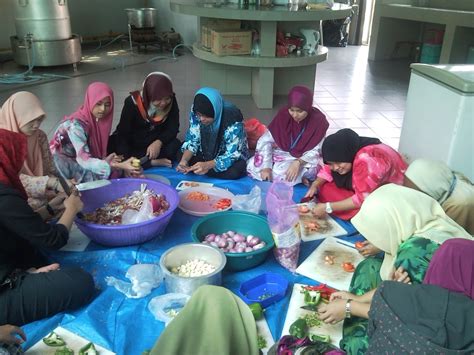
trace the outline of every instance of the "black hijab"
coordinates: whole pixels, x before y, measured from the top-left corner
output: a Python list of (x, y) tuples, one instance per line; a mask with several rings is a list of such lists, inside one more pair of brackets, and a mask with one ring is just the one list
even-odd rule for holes
[[(350, 129), (342, 129), (337, 132), (327, 137), (324, 141), (322, 147), (322, 155), (325, 163), (330, 162), (340, 162), (353, 163), (355, 157), (358, 151), (362, 148), (369, 145), (380, 144), (380, 140), (376, 138), (364, 137), (359, 136), (357, 133)], [(336, 186), (350, 190), (353, 190), (352, 183), (352, 169), (349, 173), (342, 175), (332, 170), (332, 175)]]

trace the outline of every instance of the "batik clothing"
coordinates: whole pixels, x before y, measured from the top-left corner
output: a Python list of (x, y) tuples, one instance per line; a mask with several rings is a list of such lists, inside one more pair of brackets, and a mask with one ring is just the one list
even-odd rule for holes
[(56, 132), (56, 136), (60, 137), (61, 144), (56, 149), (53, 155), (54, 161), (58, 169), (65, 178), (74, 180), (79, 183), (103, 179), (108, 179), (111, 173), (111, 168), (108, 162), (102, 159), (96, 158), (91, 155), (89, 148), (87, 134), (82, 124), (77, 120), (66, 120), (61, 123)]
[[(270, 131), (266, 131), (258, 141), (254, 156), (249, 159), (247, 163), (247, 173), (254, 179), (261, 181), (262, 179), (260, 174), (262, 170), (268, 168), (272, 169), (273, 181), (286, 181), (286, 173), (291, 164), (297, 159), (289, 153), (279, 148), (276, 144), (272, 136)], [(301, 183), (303, 177), (314, 180), (320, 167), (321, 157), (321, 149), (322, 141), (317, 146), (306, 152), (300, 157), (305, 163), (301, 168), (295, 180), (288, 183), (294, 185)]]
[(369, 324), (368, 328), (369, 344), (367, 354), (387, 354), (474, 354), (474, 301), (462, 294), (457, 293), (432, 285), (409, 285), (397, 282), (385, 281), (377, 290), (373, 297), (369, 314)]
[[(345, 219), (350, 219), (357, 213), (360, 207), (367, 196), (380, 186), (388, 183), (403, 184), (404, 173), (407, 166), (400, 154), (387, 145), (382, 144), (372, 144), (364, 147), (357, 152), (353, 161), (352, 173), (352, 190), (337, 186), (334, 181), (333, 174), (329, 165), (325, 165), (318, 174), (319, 177), (327, 181), (318, 192), (318, 202), (335, 202), (339, 200), (331, 199), (337, 195), (337, 190), (341, 189), (340, 196), (340, 200), (347, 198), (347, 191), (353, 191), (351, 198), (354, 204), (359, 208), (349, 211), (336, 211), (332, 214)], [(330, 183), (334, 184), (334, 186), (324, 186)], [(325, 189), (331, 192), (326, 194)]]
[[(396, 267), (403, 266), (408, 273), (413, 284), (419, 284), (422, 282), (434, 253), (438, 249), (439, 245), (425, 238), (412, 237), (400, 245), (395, 262)], [(362, 295), (378, 287), (383, 282), (380, 276), (380, 272), (382, 265), (382, 260), (374, 257), (369, 257), (360, 263), (356, 269), (352, 278), (349, 292), (358, 295)], [(344, 320), (343, 331), (343, 338), (340, 343), (340, 347), (349, 354), (364, 355), (369, 345), (367, 332), (368, 320), (360, 317), (353, 317)]]
[(47, 189), (47, 183), (50, 177), (57, 177), (59, 173), (56, 168), (50, 151), (47, 136), (42, 130), (38, 130), (38, 144), (41, 150), (42, 162), (44, 176), (33, 176), (21, 173), (20, 176), (21, 181), (28, 195), (28, 203), (35, 211), (49, 202), (48, 201), (57, 194), (53, 191)]
[(255, 355), (259, 354), (257, 343), (257, 330), (254, 318), (250, 309), (241, 299), (225, 288), (216, 286), (205, 285), (198, 288), (186, 305), (164, 330), (150, 353), (152, 355), (208, 355), (212, 354), (247, 355)]
[(469, 234), (474, 235), (474, 185), (468, 178), (461, 174), (453, 171), (443, 162), (424, 159), (417, 159), (409, 165), (405, 175), (416, 187), (439, 202), (448, 216), (465, 229)]
[(395, 266), (394, 260), (400, 245), (414, 236), (426, 238), (440, 245), (447, 240), (455, 238), (460, 238), (472, 240), (472, 238), (466, 231), (447, 216), (439, 204), (429, 196), (417, 190), (394, 184), (387, 184), (377, 189), (366, 199), (359, 212), (352, 220), (353, 224), (366, 239), (376, 247), (385, 252), (383, 264), (381, 270), (381, 276), (383, 280), (389, 279)]
[[(213, 123), (207, 126), (201, 124), (200, 119), (192, 107), (190, 113), (189, 128), (186, 133), (185, 140), (181, 148), (182, 153), (186, 150), (192, 151), (195, 156), (200, 155), (204, 161), (215, 160), (214, 172), (224, 172), (239, 160), (247, 161), (248, 155), (248, 146), (243, 123), (243, 119), (241, 111), (234, 104), (224, 101), (217, 90), (210, 88), (202, 88), (195, 95), (200, 94), (206, 96), (212, 104), (215, 115)], [(245, 175), (245, 166), (240, 175), (240, 177)]]

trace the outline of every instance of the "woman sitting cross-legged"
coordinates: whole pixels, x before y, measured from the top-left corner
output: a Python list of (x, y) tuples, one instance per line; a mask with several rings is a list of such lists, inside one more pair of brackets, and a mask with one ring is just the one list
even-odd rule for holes
[(254, 156), (247, 161), (247, 172), (253, 178), (259, 180), (275, 181), (282, 180), (294, 184), (302, 183), (302, 179), (314, 180), (319, 169), (322, 164), (321, 153), (321, 146), (329, 124), (324, 114), (312, 105), (313, 97), (313, 92), (304, 86), (294, 86), (288, 95), (288, 104), (279, 110), (278, 114), (274, 117), (267, 130), (258, 140)]
[(2, 238), (0, 245), (0, 310), (0, 324), (10, 324), (18, 326), (68, 310), (79, 308), (89, 302), (94, 294), (94, 283), (91, 275), (76, 267), (61, 267), (56, 263), (50, 265), (40, 252), (41, 248), (56, 250), (64, 246), (68, 242), (70, 228), (77, 213), (81, 210), (83, 205), (79, 197), (73, 194), (64, 201), (65, 210), (56, 224), (50, 224), (43, 221), (39, 214), (34, 212), (27, 202), (27, 196), (18, 176), (27, 155), (27, 137), (22, 134), (0, 129), (0, 234)]
[(196, 92), (190, 114), (190, 125), (181, 148), (182, 153), (176, 170), (186, 174), (192, 172), (199, 175), (203, 175), (223, 179), (237, 179), (246, 175), (246, 160), (248, 156), (248, 145), (242, 121), (242, 114), (236, 106), (224, 100), (218, 90), (211, 88), (202, 88)]

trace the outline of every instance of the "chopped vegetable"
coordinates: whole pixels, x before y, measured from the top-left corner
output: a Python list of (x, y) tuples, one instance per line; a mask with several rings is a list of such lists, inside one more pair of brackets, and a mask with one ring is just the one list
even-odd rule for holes
[(308, 332), (308, 325), (305, 319), (303, 318), (298, 318), (297, 320), (290, 325), (289, 331), (290, 335), (291, 335), (300, 339), (304, 338), (307, 336)]
[(43, 342), (47, 345), (53, 347), (58, 347), (66, 345), (66, 342), (58, 335), (53, 331), (49, 335), (44, 338), (43, 337)]
[(262, 318), (263, 316), (263, 310), (260, 304), (261, 303), (253, 303), (248, 305), (253, 315), (255, 320), (258, 320)]
[(99, 354), (96, 349), (93, 343), (91, 342), (87, 344), (79, 350), (79, 355), (95, 355)]
[(219, 199), (213, 206), (215, 209), (220, 210), (224, 210), (229, 208), (232, 204), (232, 200), (227, 198), (221, 198), (223, 199)]
[(66, 346), (65, 346), (61, 348), (60, 348), (55, 351), (54, 355), (74, 355), (74, 351)]
[(211, 197), (207, 194), (198, 191), (195, 191), (188, 193), (186, 197), (187, 200), (196, 201), (208, 201), (210, 198)]
[(336, 292), (336, 290), (324, 284), (322, 284), (318, 286), (309, 286), (309, 285), (301, 287), (301, 293), (304, 293), (306, 290), (311, 291), (319, 291), (321, 296), (321, 299), (326, 302), (330, 300), (329, 299), (332, 293)]
[(354, 272), (355, 270), (355, 269), (354, 265), (350, 262), (344, 262), (342, 265), (342, 266), (344, 270), (344, 271), (349, 272)]
[(324, 257), (325, 263), (326, 264), (331, 265), (335, 264), (334, 263), (335, 256), (331, 255), (327, 255)]
[(359, 241), (355, 243), (355, 247), (358, 249), (360, 249), (364, 247), (365, 246), (364, 242), (360, 241)]
[(267, 342), (263, 336), (259, 335), (257, 337), (257, 343), (258, 349), (263, 349), (267, 347)]
[(257, 298), (261, 301), (262, 301), (274, 296), (274, 294), (270, 293), (265, 293), (261, 295)]
[(138, 168), (141, 166), (140, 160), (138, 159), (132, 159), (131, 163), (133, 167)]
[(317, 305), (321, 298), (321, 294), (319, 291), (315, 291), (305, 290), (304, 293), (304, 300), (305, 304), (310, 305)]
[(309, 337), (312, 342), (318, 342), (316, 341), (323, 342), (329, 343), (331, 338), (330, 337), (329, 335), (313, 334), (309, 334)]
[(321, 325), (321, 321), (318, 317), (317, 313), (315, 312), (311, 312), (313, 313), (307, 314), (304, 317), (304, 318), (309, 328), (310, 327), (316, 327), (320, 325)]

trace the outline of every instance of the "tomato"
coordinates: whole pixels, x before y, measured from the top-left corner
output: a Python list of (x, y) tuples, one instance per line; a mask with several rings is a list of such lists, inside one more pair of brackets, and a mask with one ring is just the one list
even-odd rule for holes
[(349, 272), (354, 272), (355, 270), (355, 269), (354, 265), (350, 262), (344, 262), (342, 265), (342, 266), (344, 270), (344, 271)]
[(359, 241), (355, 243), (355, 247), (358, 249), (360, 249), (364, 247), (365, 246), (364, 242), (360, 241)]

